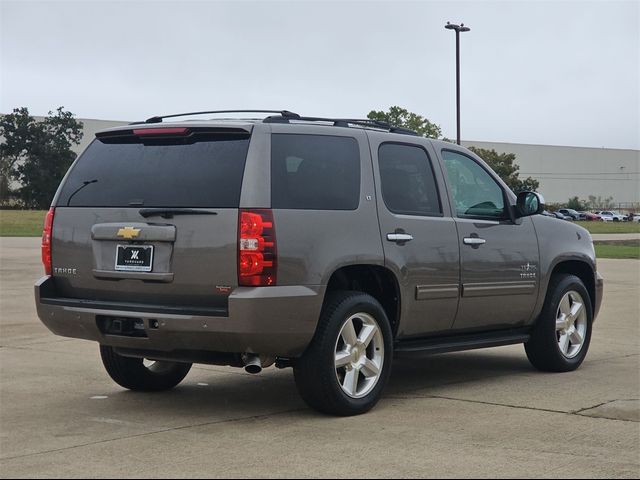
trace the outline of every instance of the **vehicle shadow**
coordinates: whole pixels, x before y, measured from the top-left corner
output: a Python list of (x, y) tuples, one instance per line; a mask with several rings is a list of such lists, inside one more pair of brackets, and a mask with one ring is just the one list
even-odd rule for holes
[(500, 355), (494, 351), (477, 351), (429, 355), (421, 355), (403, 356), (394, 360), (392, 374), (386, 390), (387, 395), (401, 395), (423, 389), (427, 395), (429, 389), (454, 384), (462, 384), (468, 382), (481, 382), (504, 377), (512, 377), (535, 372), (523, 351), (520, 355), (508, 354)]
[[(180, 386), (171, 391), (158, 393), (146, 393), (117, 390), (109, 395), (119, 409), (132, 410), (142, 408), (162, 417), (215, 423), (216, 419), (233, 418), (248, 418), (281, 413), (294, 413), (305, 416), (317, 416), (299, 397), (291, 370), (268, 369), (256, 376), (237, 373), (222, 373), (218, 370), (208, 370), (196, 367)], [(438, 388), (452, 384), (463, 384), (467, 382), (480, 382), (529, 374), (534, 371), (524, 355), (500, 355), (493, 352), (470, 352), (396, 358), (393, 364), (393, 370), (383, 398), (410, 395), (417, 391), (429, 396), (429, 388)]]

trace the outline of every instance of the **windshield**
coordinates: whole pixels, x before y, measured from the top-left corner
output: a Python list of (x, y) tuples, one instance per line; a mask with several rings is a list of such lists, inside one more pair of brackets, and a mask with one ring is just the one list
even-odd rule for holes
[(106, 143), (99, 139), (95, 140), (81, 156), (73, 167), (61, 191), (57, 206), (92, 207), (194, 207), (238, 208), (242, 181), (249, 140), (249, 135), (234, 135), (218, 134), (207, 136), (205, 140), (188, 144), (172, 142), (136, 143)]

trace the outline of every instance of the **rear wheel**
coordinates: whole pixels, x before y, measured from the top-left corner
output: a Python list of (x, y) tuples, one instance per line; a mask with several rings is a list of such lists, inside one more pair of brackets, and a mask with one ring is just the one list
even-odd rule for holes
[(525, 349), (530, 362), (537, 368), (544, 371), (563, 372), (575, 370), (581, 365), (587, 353), (591, 337), (593, 315), (589, 295), (582, 281), (574, 275), (563, 274), (554, 276), (550, 281), (549, 288), (543, 309), (529, 341), (525, 345)]
[(183, 363), (159, 361), (150, 361), (140, 358), (125, 357), (117, 354), (112, 347), (100, 345), (100, 352), (103, 364), (111, 378), (122, 387), (136, 391), (161, 391), (168, 390), (176, 386), (185, 378), (192, 366), (190, 363)]
[(307, 350), (294, 366), (294, 374), (297, 387), (302, 397), (309, 406), (324, 413), (344, 416), (355, 415), (367, 412), (378, 402), (389, 377), (393, 355), (392, 331), (384, 310), (377, 300), (370, 295), (358, 292), (335, 292), (329, 297), (324, 305), (316, 335)]

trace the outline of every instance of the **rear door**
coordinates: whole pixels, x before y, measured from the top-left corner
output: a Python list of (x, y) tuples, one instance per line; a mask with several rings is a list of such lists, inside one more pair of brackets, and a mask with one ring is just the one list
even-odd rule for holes
[(530, 216), (513, 221), (508, 212), (509, 198), (504, 188), (489, 172), (483, 164), (463, 150), (452, 146), (441, 151), (452, 204), (455, 212), (460, 248), (462, 295), (454, 326), (456, 330), (480, 330), (510, 328), (521, 325), (528, 321), (534, 309), (539, 285), (539, 253), (536, 233)]
[(416, 337), (449, 330), (455, 318), (459, 295), (459, 250), (455, 223), (451, 215), (448, 204), (440, 194), (445, 191), (441, 170), (437, 166), (430, 143), (426, 140), (404, 135), (393, 135), (368, 132), (374, 164), (379, 220), (385, 257), (385, 265), (395, 273), (399, 281), (402, 295), (402, 315), (398, 337)]
[(98, 136), (71, 168), (56, 197), (52, 249), (53, 273), (58, 296), (97, 301), (204, 308), (225, 308), (230, 290), (237, 285), (237, 221), (243, 175), (251, 133), (246, 129), (177, 128), (157, 127), (152, 129), (120, 130)]

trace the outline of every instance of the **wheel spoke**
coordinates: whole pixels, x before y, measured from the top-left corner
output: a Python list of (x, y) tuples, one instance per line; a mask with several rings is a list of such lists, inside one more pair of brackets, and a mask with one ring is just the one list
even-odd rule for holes
[(354, 368), (346, 371), (345, 378), (342, 386), (346, 392), (350, 395), (355, 395), (357, 391), (359, 372), (360, 371)]
[(561, 351), (564, 355), (567, 355), (568, 351), (569, 343), (569, 335), (566, 333), (560, 336), (559, 343), (559, 347)]
[(357, 337), (352, 319), (349, 319), (345, 324), (342, 330), (341, 335), (346, 345), (354, 346), (357, 342)]
[(574, 302), (571, 308), (571, 314), (574, 319), (577, 319), (583, 307), (583, 304), (578, 302)]
[(566, 315), (563, 313), (561, 313), (556, 320), (556, 331), (566, 330)]
[(576, 329), (572, 329), (569, 333), (570, 340), (573, 345), (581, 345), (583, 342), (583, 338), (580, 332)]
[(350, 353), (344, 350), (338, 352), (336, 352), (335, 359), (335, 364), (336, 368), (344, 367), (346, 365), (350, 362)]
[(358, 337), (358, 339), (365, 347), (369, 347), (368, 346), (375, 335), (377, 331), (376, 327), (372, 325), (364, 325)]
[(362, 365), (362, 370), (361, 370), (364, 376), (368, 378), (370, 377), (374, 377), (378, 375), (380, 370), (379, 366), (372, 360), (368, 358), (367, 357), (363, 366)]
[(561, 300), (559, 308), (562, 313), (568, 316), (571, 312), (571, 307), (570, 302), (569, 295), (565, 295), (563, 299)]

